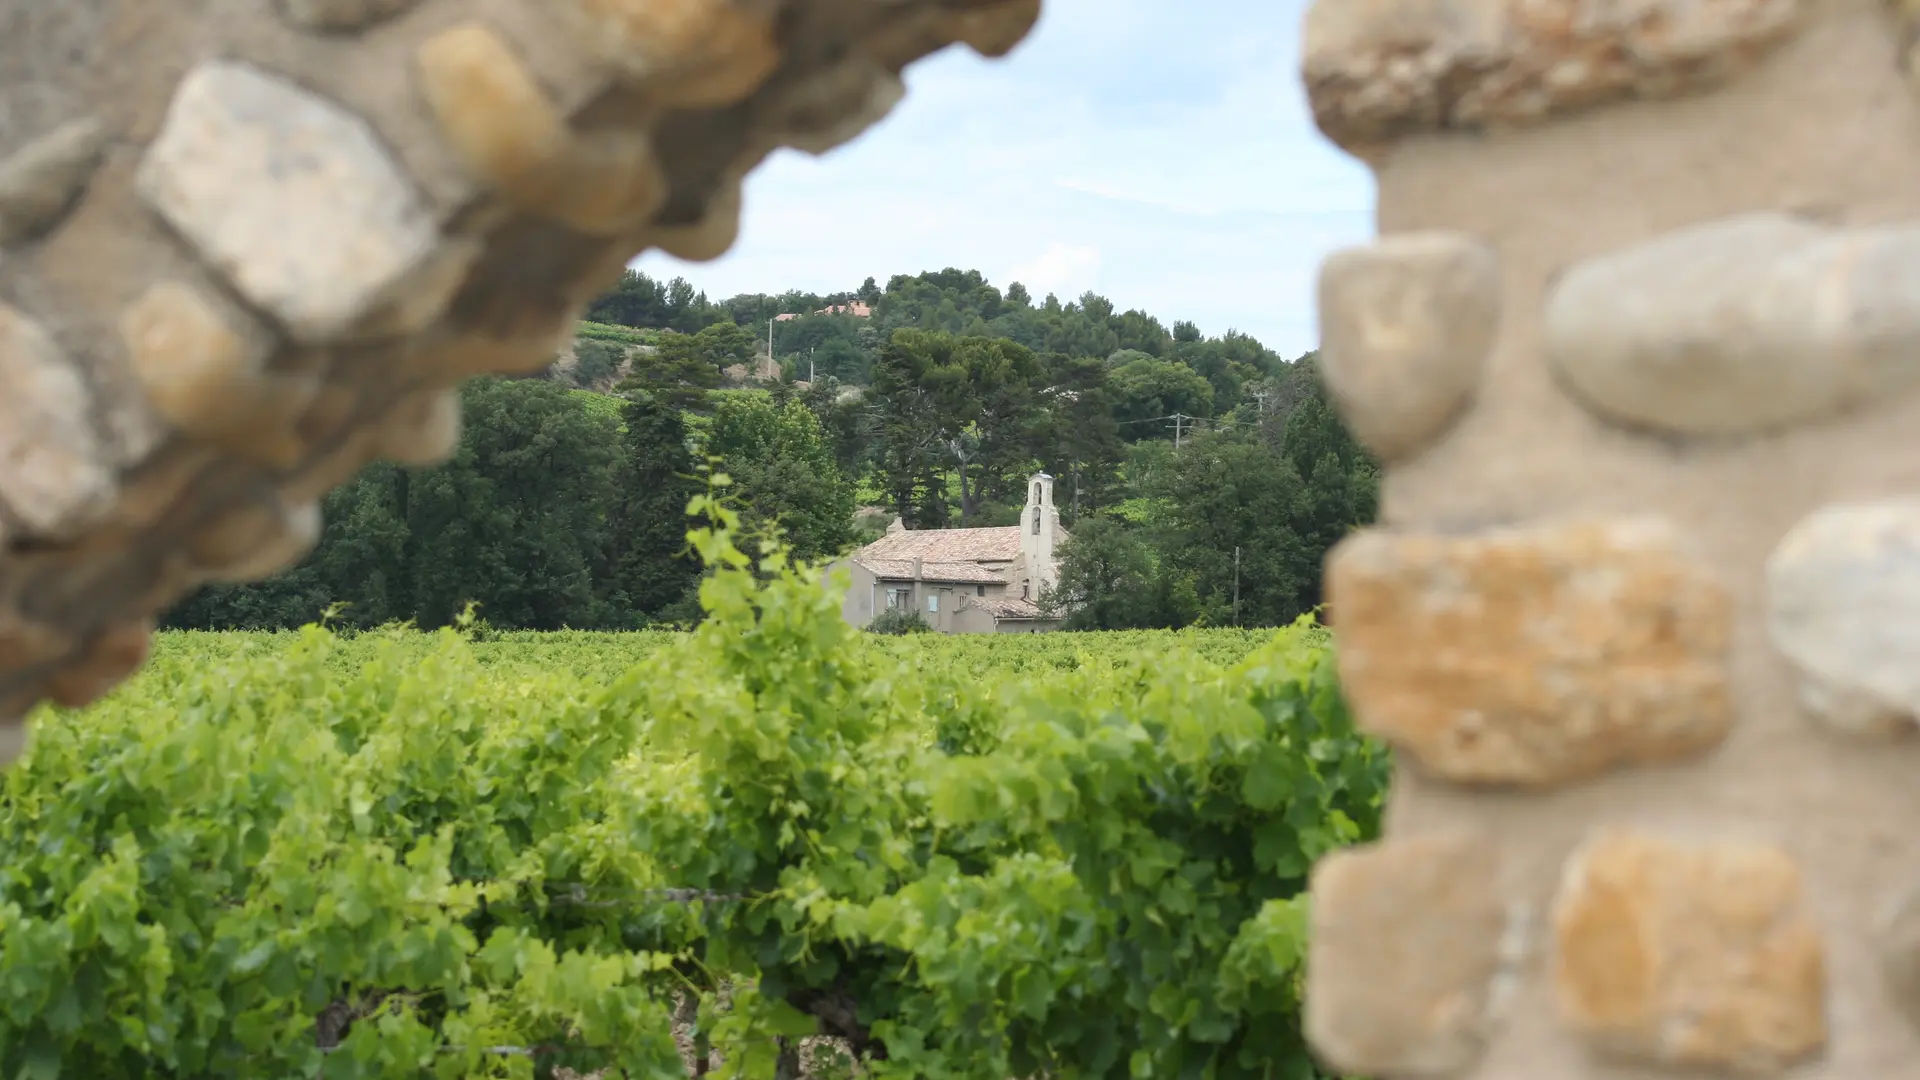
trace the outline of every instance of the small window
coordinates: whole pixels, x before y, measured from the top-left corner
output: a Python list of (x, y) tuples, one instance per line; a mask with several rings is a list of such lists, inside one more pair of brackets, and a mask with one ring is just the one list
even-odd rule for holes
[(1037, 506), (1033, 509), (1032, 522), (1032, 533), (1037, 536), (1041, 531), (1041, 509)]
[(906, 607), (908, 590), (891, 588), (887, 592), (887, 606), (891, 611)]
[(937, 594), (929, 593), (927, 597), (927, 608), (930, 614), (939, 612), (939, 598)]
[(986, 595), (986, 589), (984, 585), (976, 585), (976, 596), (983, 597)]

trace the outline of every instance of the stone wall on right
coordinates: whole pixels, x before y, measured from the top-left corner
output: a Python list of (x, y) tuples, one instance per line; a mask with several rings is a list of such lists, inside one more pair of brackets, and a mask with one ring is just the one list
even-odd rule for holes
[(1361, 725), (1394, 747), (1399, 765), (1383, 841), (1327, 858), (1316, 870), (1306, 1024), (1322, 1062), (1348, 1075), (1516, 1080), (1782, 1075), (1822, 1080), (1920, 1079), (1920, 114), (1915, 0), (1318, 0), (1305, 19), (1303, 77), (1321, 130), (1376, 173), (1379, 241), (1329, 257), (1320, 276), (1323, 374), (1349, 425), (1387, 465), (1379, 523), (1329, 554), (1327, 589), (1345, 693)]

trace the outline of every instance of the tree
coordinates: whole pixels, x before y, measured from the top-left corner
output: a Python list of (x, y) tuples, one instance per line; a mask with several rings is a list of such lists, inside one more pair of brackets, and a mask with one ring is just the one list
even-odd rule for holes
[(1057, 355), (1046, 358), (1048, 385), (1038, 395), (1043, 416), (1035, 426), (1034, 454), (1046, 469), (1065, 481), (1061, 498), (1070, 514), (1094, 510), (1107, 505), (1117, 493), (1119, 464), (1125, 449), (1115, 414), (1114, 394), (1105, 364), (1094, 358), (1070, 359)]
[(615, 498), (616, 425), (611, 418), (590, 411), (566, 389), (544, 381), (481, 379), (467, 383), (462, 392), (467, 425), (460, 447), (449, 464), (416, 476), (409, 485), (407, 511), (412, 547), (409, 570), (416, 614), (422, 625), (446, 625), (470, 602), (478, 602), (491, 623), (530, 629), (592, 628), (617, 624), (620, 614), (604, 595), (612, 540), (606, 513)]
[(903, 523), (912, 528), (944, 528), (948, 520), (945, 473), (945, 430), (939, 402), (922, 381), (927, 360), (909, 331), (900, 331), (882, 349), (873, 387), (880, 444), (879, 465), (884, 485)]
[(670, 329), (690, 333), (713, 321), (716, 312), (703, 293), (698, 293), (682, 276), (664, 284), (639, 271), (629, 268), (624, 272), (621, 280), (589, 305), (585, 317), (591, 321), (643, 328)]
[(546, 380), (480, 379), (461, 389), (465, 422), (459, 448), (450, 463), (422, 471), (377, 463), (325, 499), (323, 538), (304, 563), (263, 583), (205, 589), (169, 614), (167, 625), (202, 628), (291, 628), (313, 620), (331, 604), (344, 603), (343, 622), (361, 627), (407, 620), (428, 627), (446, 625), (471, 601), (481, 603), (491, 624), (504, 628), (548, 629), (609, 627), (625, 622), (625, 604), (612, 587), (610, 510), (615, 505), (616, 417), (588, 406), (593, 399)]
[(749, 523), (778, 521), (796, 558), (816, 560), (839, 555), (851, 544), (855, 492), (836, 464), (828, 435), (813, 412), (798, 399), (781, 406), (761, 395), (728, 396), (716, 407), (705, 448), (735, 482), (734, 493), (744, 505)]
[(856, 478), (875, 461), (875, 435), (860, 389), (843, 386), (839, 378), (828, 376), (809, 385), (799, 399), (815, 416), (828, 437), (835, 463), (844, 477)]
[(738, 323), (730, 321), (714, 322), (693, 335), (693, 343), (699, 357), (720, 371), (733, 364), (749, 364), (755, 357), (757, 346), (757, 338)]
[(657, 346), (637, 350), (628, 375), (615, 389), (623, 395), (645, 394), (660, 402), (663, 407), (702, 412), (708, 407), (708, 393), (722, 383), (721, 371), (705, 358), (697, 342), (688, 335), (666, 335)]
[[(1344, 427), (1316, 381), (1314, 393), (1307, 395), (1284, 424), (1279, 451), (1305, 481), (1299, 528), (1309, 544), (1317, 550), (1325, 552), (1356, 528), (1372, 523), (1376, 512), (1379, 467)], [(1323, 594), (1320, 578), (1317, 573), (1304, 599), (1310, 605), (1319, 605)]]
[(882, 408), (890, 483), (905, 518), (916, 494), (934, 488), (930, 474), (950, 468), (959, 483), (962, 527), (972, 525), (985, 499), (1007, 492), (1010, 478), (1031, 460), (1031, 425), (1038, 415), (1034, 384), (1041, 369), (1033, 353), (1015, 343), (1001, 339), (899, 329), (884, 349), (875, 388)]
[(1373, 515), (1372, 466), (1323, 402), (1315, 397), (1304, 403), (1286, 429), (1291, 445), (1245, 430), (1200, 433), (1152, 472), (1146, 483), (1154, 541), (1170, 564), (1190, 577), (1208, 620), (1221, 623), (1232, 619), (1236, 553), (1239, 549), (1239, 622), (1243, 625), (1283, 625), (1319, 605), (1322, 596), (1321, 575), (1325, 552), (1357, 525), (1366, 523)]
[(1174, 575), (1148, 543), (1124, 523), (1097, 515), (1080, 521), (1060, 549), (1060, 584), (1043, 598), (1043, 607), (1065, 616), (1063, 627), (1069, 630), (1113, 630), (1182, 627), (1190, 623), (1200, 612), (1190, 584)]
[(1141, 356), (1127, 360), (1109, 372), (1117, 421), (1126, 426), (1125, 436), (1133, 439), (1152, 437), (1171, 428), (1170, 420), (1165, 426), (1155, 426), (1149, 422), (1174, 414), (1203, 417), (1213, 415), (1214, 389), (1203, 376), (1181, 363)]
[(615, 523), (617, 530), (615, 580), (624, 602), (639, 623), (688, 621), (699, 617), (695, 591), (700, 569), (685, 539), (686, 508), (701, 488), (682, 410), (652, 395), (638, 394), (623, 407)]
[(625, 358), (623, 349), (608, 342), (586, 339), (577, 342), (575, 348), (576, 361), (572, 371), (572, 384), (582, 388), (592, 388), (614, 375)]

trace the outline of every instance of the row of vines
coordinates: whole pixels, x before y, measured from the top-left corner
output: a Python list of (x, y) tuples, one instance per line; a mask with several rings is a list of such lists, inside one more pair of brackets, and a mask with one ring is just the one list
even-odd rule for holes
[(991, 1080), (1032, 1077), (1312, 1077), (1298, 1022), (1306, 874), (1317, 855), (1376, 833), (1387, 760), (1344, 715), (1320, 631), (1045, 636), (1014, 639), (879, 638), (848, 628), (816, 571), (741, 554), (726, 507), (706, 500), (694, 539), (712, 570), (701, 595), (711, 618), (692, 634), (494, 636), (466, 631), (166, 636), (141, 677), (88, 712), (41, 714), (30, 753), (0, 779), (0, 1066), (5, 1078), (688, 1076), (767, 1079), (809, 1073)]

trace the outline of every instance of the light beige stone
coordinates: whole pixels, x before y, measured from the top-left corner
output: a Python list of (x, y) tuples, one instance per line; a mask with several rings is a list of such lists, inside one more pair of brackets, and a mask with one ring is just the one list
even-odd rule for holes
[(1325, 260), (1319, 276), (1320, 370), (1336, 405), (1351, 431), (1384, 461), (1403, 459), (1430, 444), (1463, 412), (1478, 385), (1499, 328), (1501, 283), (1497, 256), (1487, 245), (1464, 233), (1430, 232), (1389, 236), (1372, 245), (1339, 251)]
[(1802, 706), (1814, 717), (1840, 732), (1882, 737), (1910, 730), (1920, 718), (1920, 496), (1829, 506), (1798, 523), (1773, 551), (1766, 568), (1767, 624), (1773, 642), (1798, 673)]
[(1521, 957), (1522, 911), (1501, 898), (1497, 852), (1487, 839), (1457, 831), (1394, 840), (1328, 855), (1316, 867), (1312, 876), (1310, 944), (1303, 1023), (1306, 1036), (1321, 1061), (1344, 1074), (1444, 1077), (1468, 1068), (1479, 1058), (1502, 995), (1499, 984)]
[(422, 90), (446, 137), (476, 174), (525, 209), (593, 235), (617, 236), (645, 221), (666, 199), (667, 185), (645, 136), (617, 129), (588, 136), (576, 134), (518, 55), (495, 31), (480, 23), (465, 23), (440, 33), (422, 46), (416, 59)]
[(67, 212), (82, 191), (99, 162), (106, 143), (107, 131), (101, 123), (90, 117), (68, 122), (29, 143), (0, 163), (0, 247), (12, 246), (46, 232)]
[(1820, 1051), (1826, 1040), (1824, 949), (1817, 931), (1803, 905), (1800, 871), (1790, 856), (1764, 845), (1727, 842), (1691, 846), (1628, 832), (1608, 832), (1597, 837), (1569, 861), (1554, 912), (1556, 996), (1563, 1021), (1600, 1053), (1664, 1066), (1732, 1068), (1750, 1072), (1777, 1072)]
[(461, 399), (458, 391), (436, 389), (416, 392), (397, 405), (380, 427), (379, 452), (382, 457), (407, 465), (426, 466), (439, 464), (451, 458), (458, 449), (462, 431)]
[(335, 441), (321, 447), (318, 452), (280, 483), (281, 496), (288, 502), (315, 502), (353, 477), (378, 455), (378, 432), (363, 426), (356, 426), (349, 429)]
[(743, 193), (738, 182), (723, 187), (709, 202), (700, 220), (682, 225), (659, 225), (648, 231), (646, 240), (674, 257), (687, 261), (705, 262), (717, 259), (726, 253), (738, 238), (743, 208)]
[(484, 252), (484, 244), (472, 237), (448, 237), (432, 255), (409, 275), (396, 281), (385, 296), (378, 298), (353, 330), (353, 339), (363, 342), (391, 341), (408, 337), (430, 327), (445, 314)]
[(261, 581), (293, 566), (310, 553), (320, 540), (323, 524), (321, 511), (317, 502), (286, 503), (276, 499), (264, 499), (234, 509), (199, 529), (188, 546), (194, 565), (210, 579), (230, 583), (246, 583)]
[(148, 151), (137, 176), (141, 195), (251, 302), (273, 316), (301, 343), (321, 344), (345, 334), (399, 282), (432, 256), (440, 244), (437, 224), (417, 188), (362, 119), (284, 79), (241, 62), (216, 60), (201, 63), (181, 82), (161, 132)]
[(239, 314), (195, 288), (173, 280), (156, 283), (122, 315), (120, 328), (133, 368), (154, 411), (170, 425), (189, 436), (249, 459), (283, 466), (292, 464), (304, 449), (294, 430), (295, 421), (319, 388), (317, 378), (269, 372), (264, 365), (272, 347), (269, 340)]
[(1568, 271), (1549, 297), (1543, 334), (1547, 356), (1568, 389), (1597, 413), (1626, 424), (1688, 435), (1717, 436), (1747, 433), (1804, 423), (1911, 389), (1920, 379), (1920, 228), (1831, 229), (1783, 214), (1765, 213), (1724, 219), (1673, 231), (1646, 243), (1580, 263)]
[(1531, 124), (1550, 116), (1633, 98), (1666, 97), (1719, 85), (1785, 40), (1802, 22), (1808, 0), (1318, 0), (1307, 14), (1303, 38), (1303, 74), (1319, 127), (1335, 142), (1354, 149), (1415, 132)]
[(1361, 727), (1407, 752), (1424, 769), (1455, 783), (1557, 787), (1628, 764), (1686, 759), (1719, 744), (1732, 723), (1727, 666), (1733, 604), (1726, 590), (1687, 555), (1675, 529), (1660, 519), (1598, 519), (1503, 529), (1463, 536), (1364, 531), (1342, 542), (1329, 555), (1325, 578), (1343, 691)]
[(522, 333), (504, 336), (482, 333), (448, 336), (432, 340), (423, 347), (417, 357), (418, 368), (424, 373), (432, 373), (448, 381), (483, 374), (531, 374), (550, 366), (573, 332), (574, 318), (567, 318), (550, 324), (525, 327)]
[(738, 4), (729, 0), (562, 0), (562, 9), (573, 21), (583, 47), (633, 81), (640, 82), (662, 103), (684, 108), (720, 107), (745, 97), (773, 73), (780, 61), (769, 4)]
[(15, 308), (0, 303), (0, 461), (0, 501), (33, 536), (60, 537), (98, 518), (112, 505), (117, 479), (91, 418), (92, 394), (85, 380), (38, 323)]

